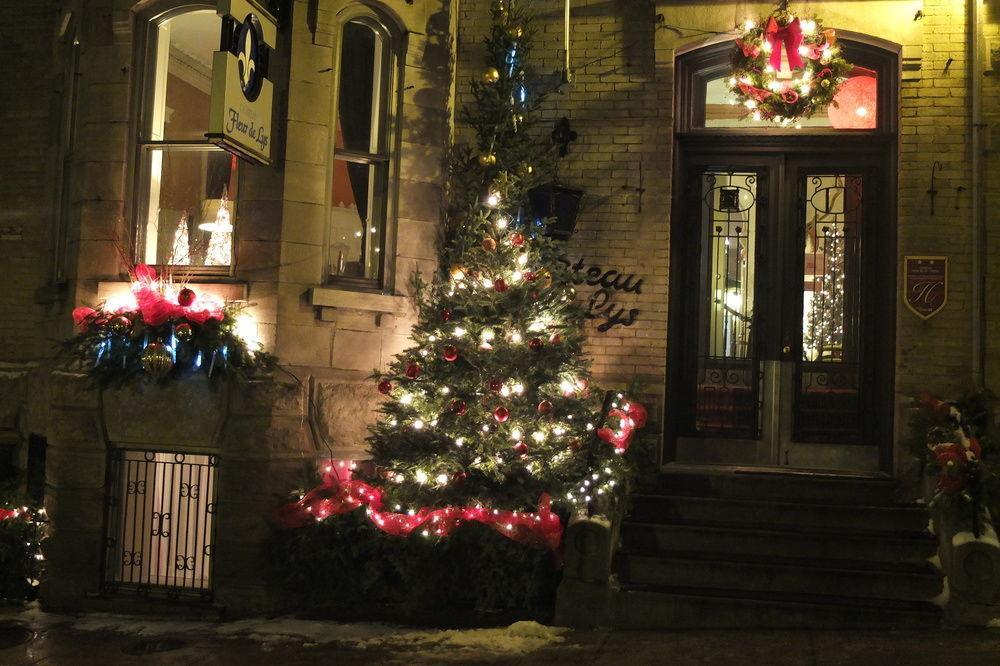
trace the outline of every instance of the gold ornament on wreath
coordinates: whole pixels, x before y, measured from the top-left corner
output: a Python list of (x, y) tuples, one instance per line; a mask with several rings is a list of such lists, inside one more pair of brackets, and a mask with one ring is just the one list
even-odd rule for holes
[(783, 3), (781, 8), (762, 20), (748, 19), (740, 28), (732, 58), (732, 75), (728, 83), (736, 102), (746, 108), (746, 115), (758, 121), (769, 121), (784, 126), (795, 124), (834, 103), (835, 96), (854, 68), (842, 55), (834, 30), (825, 29), (818, 18), (793, 15)]

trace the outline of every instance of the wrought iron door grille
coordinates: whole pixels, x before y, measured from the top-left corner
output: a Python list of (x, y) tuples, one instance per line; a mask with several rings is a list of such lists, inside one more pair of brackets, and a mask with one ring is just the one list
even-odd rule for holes
[(210, 601), (212, 597), (212, 560), (214, 552), (217, 456), (146, 450), (112, 449), (109, 456), (106, 548), (104, 586), (107, 592), (130, 590), (142, 596), (187, 597)]

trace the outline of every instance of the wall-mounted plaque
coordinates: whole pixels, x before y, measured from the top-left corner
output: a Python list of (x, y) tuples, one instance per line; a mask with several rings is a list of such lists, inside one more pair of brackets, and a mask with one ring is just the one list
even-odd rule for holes
[(925, 320), (930, 318), (942, 310), (947, 301), (948, 283), (948, 258), (941, 256), (906, 256), (904, 260), (904, 299), (907, 306), (913, 313)]

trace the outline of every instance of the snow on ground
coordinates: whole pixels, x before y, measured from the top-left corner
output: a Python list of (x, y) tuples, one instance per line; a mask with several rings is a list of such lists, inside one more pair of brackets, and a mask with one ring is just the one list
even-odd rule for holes
[(529, 621), (516, 622), (508, 627), (454, 630), (426, 630), (379, 623), (345, 623), (305, 620), (289, 617), (249, 619), (230, 622), (192, 621), (117, 614), (96, 613), (73, 617), (45, 613), (34, 605), (18, 615), (16, 619), (36, 627), (64, 623), (79, 631), (93, 632), (102, 631), (148, 638), (180, 635), (250, 640), (268, 646), (286, 643), (298, 643), (306, 646), (337, 643), (361, 649), (375, 649), (404, 652), (414, 656), (457, 657), (467, 656), (516, 657), (563, 643), (568, 629), (548, 626)]

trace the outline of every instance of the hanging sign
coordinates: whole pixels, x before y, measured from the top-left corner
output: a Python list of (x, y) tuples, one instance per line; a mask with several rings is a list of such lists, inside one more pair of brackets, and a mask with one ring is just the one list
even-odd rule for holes
[(914, 314), (926, 320), (939, 313), (947, 302), (948, 280), (948, 258), (941, 256), (906, 256), (904, 264), (904, 299), (907, 306)]
[(217, 13), (222, 17), (222, 37), (219, 51), (215, 52), (213, 60), (212, 94), (208, 138), (221, 147), (239, 156), (261, 164), (269, 164), (271, 157), (271, 135), (273, 92), (273, 84), (268, 78), (269, 55), (275, 47), (277, 31), (276, 19), (255, 0), (219, 0)]

